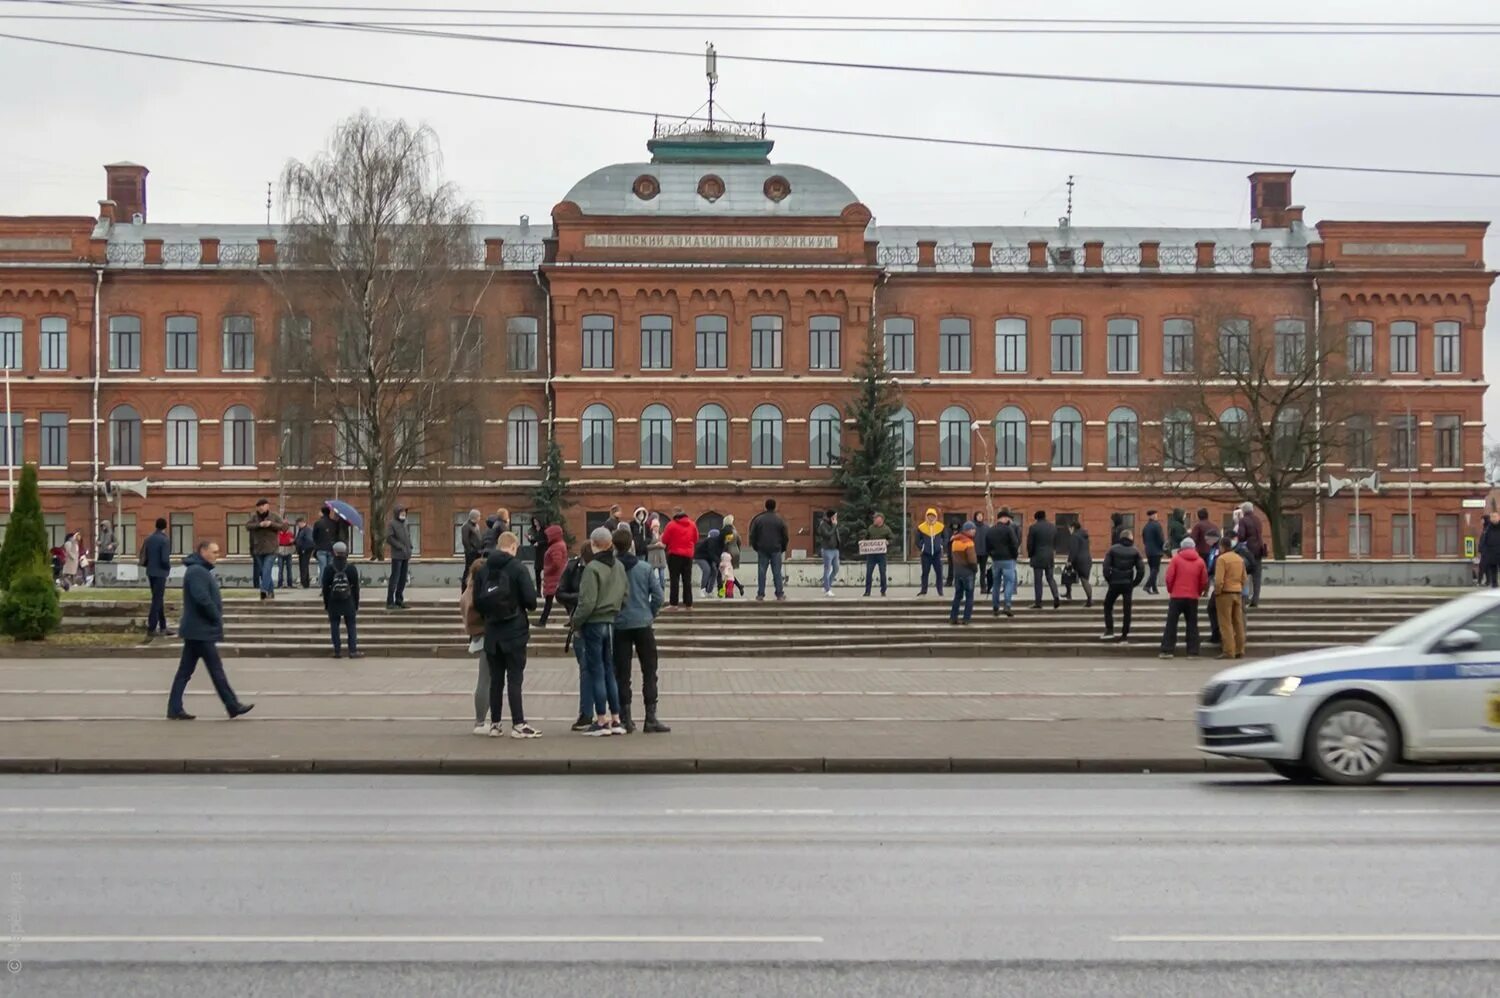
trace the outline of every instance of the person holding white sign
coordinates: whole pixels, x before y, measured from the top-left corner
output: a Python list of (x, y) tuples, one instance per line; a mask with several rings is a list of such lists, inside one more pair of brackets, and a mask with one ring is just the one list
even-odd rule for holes
[(878, 567), (880, 579), (880, 596), (887, 596), (887, 562), (889, 545), (894, 536), (892, 529), (886, 524), (884, 516), (878, 512), (873, 515), (871, 524), (866, 530), (859, 546), (860, 553), (865, 559), (866, 574), (864, 596), (870, 596), (874, 572)]

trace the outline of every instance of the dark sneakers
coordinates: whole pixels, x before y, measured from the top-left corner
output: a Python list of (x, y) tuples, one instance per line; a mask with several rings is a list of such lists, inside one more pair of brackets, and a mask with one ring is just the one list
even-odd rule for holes
[(589, 730), (593, 723), (593, 718), (587, 715), (580, 714), (571, 727), (571, 730), (575, 732), (584, 732)]
[(254, 703), (246, 704), (242, 703), (230, 712), (230, 718), (234, 719), (249, 713), (254, 709)]
[(189, 721), (197, 719), (195, 715), (185, 712), (174, 713), (170, 713), (166, 716), (168, 720), (177, 721)]

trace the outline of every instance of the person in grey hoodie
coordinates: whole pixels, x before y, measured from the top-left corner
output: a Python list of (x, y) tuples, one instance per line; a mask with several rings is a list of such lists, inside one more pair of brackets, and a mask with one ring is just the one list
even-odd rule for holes
[(621, 722), (627, 734), (636, 730), (632, 714), (632, 652), (640, 658), (643, 694), (646, 714), (642, 729), (647, 733), (666, 733), (671, 730), (657, 719), (659, 658), (652, 624), (664, 604), (663, 592), (656, 574), (645, 560), (634, 554), (635, 533), (627, 526), (614, 531), (613, 540), (616, 556), (625, 569), (628, 588), (626, 598), (615, 621), (613, 640), (613, 664), (618, 690)]
[(387, 584), (386, 609), (405, 609), (404, 592), (409, 575), (409, 564), (412, 553), (412, 545), (406, 507), (397, 505), (393, 519), (389, 525), (386, 540), (391, 566)]

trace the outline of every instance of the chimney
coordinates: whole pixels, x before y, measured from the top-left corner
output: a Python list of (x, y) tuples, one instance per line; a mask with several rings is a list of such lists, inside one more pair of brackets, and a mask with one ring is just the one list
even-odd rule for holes
[(1295, 172), (1264, 172), (1258, 171), (1249, 176), (1251, 188), (1251, 219), (1260, 222), (1262, 228), (1285, 228), (1289, 226), (1292, 215), (1292, 179)]
[(146, 180), (149, 170), (144, 166), (127, 162), (106, 165), (107, 185), (107, 198), (116, 204), (115, 219), (132, 219), (136, 215), (140, 215), (143, 222), (147, 219), (147, 187)]

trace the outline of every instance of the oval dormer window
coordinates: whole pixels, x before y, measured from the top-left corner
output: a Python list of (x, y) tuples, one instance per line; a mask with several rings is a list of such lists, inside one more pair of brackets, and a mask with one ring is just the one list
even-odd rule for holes
[(648, 174), (643, 174), (634, 181), (632, 188), (634, 195), (644, 201), (649, 201), (657, 197), (660, 192), (659, 182), (655, 176)]
[(710, 202), (715, 202), (725, 194), (725, 185), (722, 179), (716, 175), (710, 174), (700, 179), (697, 189), (699, 196)]

